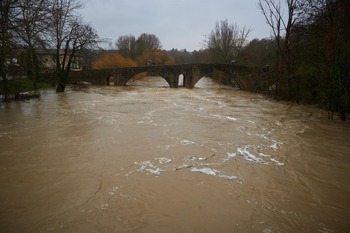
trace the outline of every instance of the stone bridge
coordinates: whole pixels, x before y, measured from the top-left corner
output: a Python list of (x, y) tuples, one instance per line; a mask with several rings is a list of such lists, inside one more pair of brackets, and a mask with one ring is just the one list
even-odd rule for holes
[(243, 90), (249, 90), (253, 91), (255, 90), (263, 75), (263, 73), (261, 69), (251, 67), (227, 64), (178, 64), (174, 65), (158, 65), (139, 67), (131, 67), (107, 69), (93, 70), (74, 72), (70, 72), (69, 83), (73, 83), (85, 81), (95, 85), (110, 85), (112, 78), (115, 86), (125, 86), (135, 75), (146, 72), (148, 76), (160, 76), (164, 78), (172, 89), (179, 87), (179, 76), (183, 74), (183, 87), (188, 88), (193, 88), (198, 81), (204, 76), (213, 78), (227, 85), (234, 85)]

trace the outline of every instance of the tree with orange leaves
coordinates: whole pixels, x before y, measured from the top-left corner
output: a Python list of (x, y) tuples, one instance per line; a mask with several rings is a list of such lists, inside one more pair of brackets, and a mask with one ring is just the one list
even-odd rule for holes
[(137, 65), (132, 59), (123, 57), (121, 54), (117, 53), (113, 54), (103, 54), (94, 62), (93, 63), (92, 68), (95, 69), (104, 69), (122, 67), (134, 67)]
[(166, 65), (175, 64), (175, 60), (173, 56), (171, 54), (164, 50), (157, 50), (149, 53), (145, 53), (141, 56), (137, 58), (137, 64), (141, 66), (143, 66), (147, 64), (147, 61), (151, 60), (154, 64), (162, 65)]

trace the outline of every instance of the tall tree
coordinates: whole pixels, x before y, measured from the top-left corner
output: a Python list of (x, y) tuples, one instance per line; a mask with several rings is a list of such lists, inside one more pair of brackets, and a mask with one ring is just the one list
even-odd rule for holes
[(4, 100), (7, 101), (9, 97), (10, 92), (8, 83), (8, 79), (7, 75), (9, 71), (9, 65), (11, 62), (11, 57), (9, 56), (12, 52), (14, 40), (14, 35), (13, 31), (14, 27), (14, 20), (18, 14), (16, 10), (18, 6), (18, 0), (1, 0), (0, 3), (0, 74), (3, 81), (3, 86)]
[(146, 54), (150, 57), (154, 51), (159, 50), (163, 47), (162, 46), (161, 43), (159, 39), (156, 35), (152, 34), (142, 33), (138, 38), (136, 42), (137, 55), (140, 56)]
[(136, 65), (136, 63), (130, 58), (126, 58), (121, 55), (122, 54), (117, 53), (111, 54), (106, 53), (102, 54), (94, 61), (92, 65), (93, 69), (107, 69), (121, 67), (135, 67)]
[(18, 15), (15, 21), (16, 26), (15, 29), (16, 33), (27, 48), (26, 49), (27, 74), (32, 80), (34, 89), (37, 90), (37, 86), (36, 82), (39, 77), (40, 72), (39, 69), (39, 63), (36, 51), (38, 47), (43, 48), (45, 43), (44, 38), (44, 34), (47, 28), (45, 23), (48, 21), (47, 8), (47, 1), (43, 0), (18, 0)]
[(221, 62), (229, 63), (233, 59), (237, 59), (241, 52), (242, 48), (245, 43), (247, 38), (250, 34), (251, 30), (244, 27), (240, 29), (237, 24), (229, 24), (227, 19), (220, 22), (217, 22), (215, 27), (207, 37), (206, 45), (208, 49), (209, 49), (218, 55), (220, 63)]
[(50, 32), (49, 33), (50, 41), (55, 49), (55, 59), (58, 78), (58, 83), (56, 88), (56, 92), (64, 92), (66, 85), (71, 63), (77, 52), (81, 50), (86, 46), (96, 43), (98, 38), (97, 34), (91, 26), (83, 23), (75, 10), (82, 8), (82, 4), (77, 0), (52, 0), (49, 10), (51, 21), (49, 25)]
[(268, 38), (267, 38), (259, 40), (260, 39), (253, 39), (253, 40), (249, 42), (249, 44), (244, 47), (242, 53), (242, 57), (244, 64), (251, 66), (260, 67), (262, 67), (269, 66), (275, 62), (275, 55), (274, 51), (276, 50), (276, 45), (274, 39)]
[(141, 65), (146, 65), (146, 61), (149, 60), (151, 60), (154, 64), (161, 65), (167, 65), (174, 64), (175, 62), (174, 58), (171, 54), (164, 50), (155, 50), (157, 51), (153, 51), (151, 55), (144, 53), (144, 55), (140, 57), (139, 58), (140, 61), (144, 61), (145, 62)]
[(323, 93), (323, 103), (331, 113), (338, 112), (343, 120), (347, 118), (346, 113), (350, 111), (350, 50), (350, 41), (349, 43), (350, 33), (349, 27), (350, 21), (350, 16), (348, 12), (350, 11), (350, 2), (346, 0), (306, 0), (303, 5), (304, 17), (307, 23), (307, 33), (317, 45), (310, 59), (317, 71), (317, 76), (322, 78), (322, 85), (320, 89)]
[[(293, 62), (291, 58), (291, 50), (292, 46), (291, 42), (293, 27), (295, 26), (299, 13), (299, 8), (301, 0), (259, 0), (259, 7), (266, 20), (267, 24), (271, 27), (276, 43), (278, 49), (276, 52), (276, 68), (281, 76), (284, 73), (286, 73), (287, 86), (289, 99), (292, 97), (291, 89), (291, 85), (293, 69)], [(276, 96), (280, 85), (279, 77), (276, 81)], [(287, 9), (287, 14), (284, 13), (284, 9)]]
[(117, 48), (118, 51), (122, 56), (132, 58), (130, 59), (135, 59), (136, 57), (136, 40), (135, 36), (131, 35), (123, 35), (125, 36), (120, 36), (117, 40), (115, 44)]

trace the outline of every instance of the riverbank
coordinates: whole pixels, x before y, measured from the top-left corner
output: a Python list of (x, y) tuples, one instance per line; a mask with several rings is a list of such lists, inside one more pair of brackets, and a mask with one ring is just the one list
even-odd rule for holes
[(9, 95), (7, 99), (5, 101), (4, 96), (4, 89), (3, 82), (1, 79), (0, 84), (0, 102), (9, 101), (20, 100), (18, 101), (26, 100), (34, 98), (39, 98), (40, 96), (40, 90), (53, 88), (51, 84), (46, 82), (38, 82), (37, 85), (38, 90), (34, 90), (33, 84), (32, 80), (28, 79), (11, 79), (13, 80), (8, 80)]

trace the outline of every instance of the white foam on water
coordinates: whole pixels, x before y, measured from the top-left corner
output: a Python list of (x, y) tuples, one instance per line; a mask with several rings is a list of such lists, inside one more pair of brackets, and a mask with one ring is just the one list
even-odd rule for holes
[(217, 169), (212, 169), (207, 167), (203, 168), (198, 168), (194, 167), (190, 170), (193, 172), (198, 172), (206, 174), (212, 176), (217, 176), (221, 178), (224, 178), (229, 180), (233, 180), (237, 179), (237, 176), (230, 176), (226, 175), (220, 171), (216, 170)]
[[(223, 161), (226, 162), (237, 155), (244, 160), (251, 162), (267, 165), (276, 165), (281, 166), (285, 164), (274, 158), (266, 152), (264, 154), (264, 150), (270, 151), (278, 151), (282, 149), (281, 146), (284, 143), (271, 139), (272, 132), (267, 128), (262, 128), (263, 132), (259, 133), (253, 133), (249, 132), (249, 128), (243, 124), (237, 129), (241, 132), (252, 137), (257, 137), (265, 140), (270, 144), (254, 145), (247, 145), (237, 148), (237, 152), (233, 153), (227, 153), (228, 157)], [(256, 123), (252, 121), (248, 121), (251, 125)]]
[(273, 233), (273, 231), (269, 228), (267, 228), (263, 230), (263, 233)]
[(261, 158), (260, 157), (256, 157), (254, 154), (250, 153), (249, 148), (250, 147), (252, 146), (247, 145), (249, 146), (240, 147), (242, 148), (237, 148), (237, 150), (239, 154), (244, 159), (248, 161), (255, 162), (255, 163), (268, 164), (268, 163)]
[(270, 148), (274, 150), (275, 151), (279, 150), (280, 148), (279, 144), (280, 145), (284, 143), (281, 142), (273, 141), (274, 143), (271, 145), (267, 147)]
[(232, 158), (237, 156), (237, 154), (235, 153), (227, 153), (228, 157), (228, 158)]
[(112, 186), (112, 190), (108, 192), (108, 194), (113, 196), (113, 195), (117, 194), (116, 193), (119, 189), (120, 188), (116, 186)]
[(266, 140), (270, 141), (270, 139), (264, 134), (255, 134), (255, 136), (260, 137)]
[(280, 162), (273, 158), (271, 158), (269, 159), (277, 165), (282, 166), (285, 164), (281, 162)]
[(222, 120), (227, 120), (225, 119), (232, 121), (236, 121), (239, 119), (234, 117), (228, 116), (227, 116), (216, 114), (211, 114), (210, 117), (216, 118)]
[(248, 129), (248, 127), (246, 126), (240, 126), (239, 129), (242, 133), (242, 131), (247, 131)]
[(149, 174), (152, 174), (158, 176), (160, 175), (162, 171), (166, 171), (162, 169), (157, 167), (150, 161), (146, 161), (142, 162), (139, 162), (141, 163), (135, 162), (135, 164), (140, 166), (140, 168), (136, 170), (139, 172), (145, 172)]
[[(203, 163), (203, 161), (207, 161), (210, 157), (187, 156), (182, 164), (176, 167), (169, 168), (169, 163), (172, 163), (173, 160), (169, 158), (163, 157), (158, 158), (154, 158), (154, 161), (150, 160), (145, 161), (141, 162), (133, 162), (137, 166), (136, 171), (139, 172), (145, 173), (148, 175), (152, 175), (159, 176), (162, 172), (167, 171), (178, 171), (184, 169), (191, 169), (191, 172), (198, 172), (203, 173), (207, 175), (214, 176), (222, 178), (229, 180), (233, 180), (237, 179), (237, 176), (228, 175), (221, 171), (209, 167), (212, 166), (218, 167), (224, 165), (224, 163)], [(225, 162), (230, 158), (235, 157), (237, 153), (228, 153), (228, 157)], [(117, 190), (113, 189), (110, 195), (114, 195)]]
[(237, 153), (227, 153), (227, 157), (225, 158), (223, 162), (225, 163), (226, 162), (232, 158), (236, 157), (237, 155)]
[(154, 175), (155, 175), (159, 176), (163, 170), (164, 172), (165, 170), (159, 168), (155, 168), (153, 169), (149, 168), (145, 170)]
[(260, 152), (259, 155), (261, 157), (268, 157), (271, 156)]
[(195, 144), (195, 143), (189, 140), (183, 140), (179, 142), (183, 145), (190, 145)]
[[(140, 167), (135, 171), (141, 172), (145, 172), (148, 174), (152, 174), (158, 176), (159, 176), (162, 172), (167, 171), (163, 169), (155, 165), (154, 165), (152, 161), (148, 160), (148, 161), (139, 162), (135, 162), (135, 165), (137, 165)], [(162, 158), (154, 158), (158, 163), (161, 166), (172, 162), (172, 159), (164, 157), (160, 157)]]
[(109, 208), (109, 204), (107, 203), (101, 203), (101, 205), (99, 207), (100, 210), (105, 210)]
[[(238, 148), (237, 149), (237, 153), (228, 153), (227, 152), (228, 156), (225, 160), (225, 162), (232, 158), (232, 155), (239, 156), (244, 160), (256, 163), (267, 165), (275, 165), (282, 166), (285, 164), (281, 162), (274, 158), (272, 158), (272, 156), (261, 152), (257, 152), (257, 154), (253, 154), (258, 150), (261, 150), (275, 148), (277, 151), (278, 147), (277, 149), (278, 142), (276, 142), (276, 146), (274, 143), (272, 146), (267, 146), (257, 145), (259, 146), (253, 145), (248, 145)], [(252, 149), (255, 152), (251, 152)]]
[(336, 232), (332, 230), (325, 227), (323, 227), (323, 228), (318, 230), (319, 232), (324, 233), (331, 233)]
[(279, 121), (275, 122), (276, 125), (282, 127), (284, 125), (280, 122)]
[(173, 160), (165, 157), (161, 157), (163, 158), (153, 158), (156, 160), (161, 164), (165, 164), (173, 162), (171, 161)]
[(233, 121), (237, 121), (239, 119), (236, 118), (227, 116), (226, 118)]
[(237, 176), (231, 176), (219, 174), (219, 177), (224, 178), (228, 180), (233, 180), (237, 179)]
[(194, 167), (194, 168), (191, 169), (192, 172), (200, 172), (208, 175), (215, 176), (216, 176), (217, 171), (215, 169), (205, 168), (199, 168), (199, 169)]
[(169, 150), (171, 148), (177, 147), (174, 145), (161, 145), (156, 147), (159, 148), (163, 150)]

